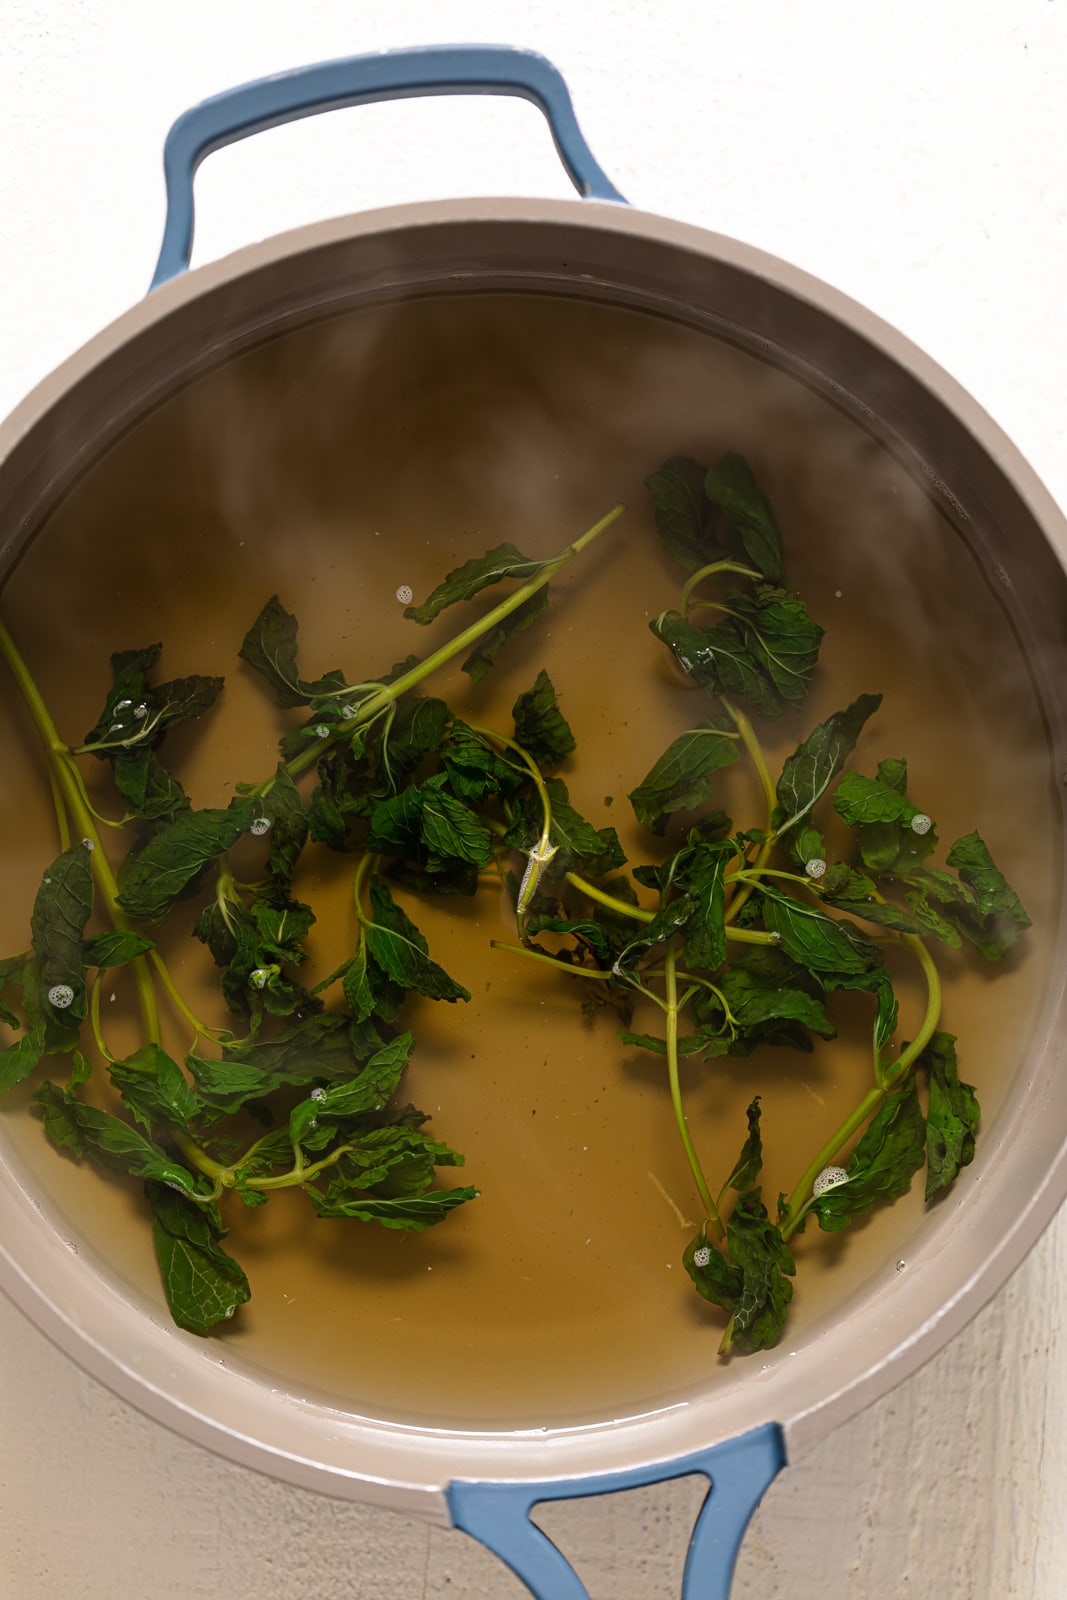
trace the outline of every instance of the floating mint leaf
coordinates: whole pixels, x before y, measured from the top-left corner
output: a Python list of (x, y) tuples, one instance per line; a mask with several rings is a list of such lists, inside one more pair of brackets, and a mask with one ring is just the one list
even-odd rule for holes
[(558, 707), (556, 692), (546, 671), (541, 670), (532, 688), (519, 696), (512, 709), (515, 741), (525, 749), (540, 767), (556, 766), (575, 750), (576, 744), (573, 733)]
[(747, 557), (772, 584), (780, 583), (782, 574), (782, 541), (776, 518), (769, 502), (760, 490), (746, 459), (737, 453), (726, 453), (708, 471), (705, 478), (705, 492), (709, 500), (724, 512), (729, 527), (739, 540)]
[(814, 729), (785, 763), (776, 787), (777, 807), (772, 826), (779, 837), (806, 817), (823, 795), (850, 755), (864, 725), (881, 703), (881, 695), (863, 694), (845, 709), (832, 715)]
[(644, 481), (652, 495), (656, 526), (665, 552), (691, 572), (726, 556), (727, 552), (717, 544), (714, 535), (715, 512), (704, 490), (706, 470), (690, 457), (676, 457), (667, 461)]
[(130, 915), (152, 922), (159, 921), (212, 861), (231, 848), (247, 830), (256, 809), (256, 801), (246, 798), (237, 801), (227, 810), (212, 809), (183, 813), (149, 839), (143, 849), (127, 858), (119, 874), (119, 903)]
[(252, 668), (263, 676), (274, 691), (279, 707), (290, 708), (309, 705), (315, 697), (337, 693), (345, 688), (344, 675), (336, 668), (317, 680), (306, 681), (301, 678), (297, 666), (298, 620), (282, 606), (277, 596), (273, 596), (266, 604), (244, 638), (239, 654)]
[(171, 1314), (179, 1327), (203, 1336), (233, 1316), (238, 1307), (249, 1300), (251, 1291), (243, 1268), (217, 1243), (224, 1230), (203, 1209), (161, 1183), (150, 1183), (145, 1187), (153, 1212), (153, 1235), (163, 1286)]
[(909, 1189), (915, 1173), (924, 1162), (926, 1126), (920, 1107), (914, 1078), (910, 1076), (902, 1090), (886, 1097), (857, 1145), (847, 1166), (848, 1181), (819, 1195), (812, 1206), (821, 1228), (827, 1231), (839, 1231), (847, 1227), (854, 1217), (870, 1211), (877, 1203), (893, 1201)]
[(375, 965), (390, 978), (428, 998), (448, 1001), (471, 1000), (470, 992), (452, 979), (428, 954), (428, 945), (424, 936), (393, 898), (386, 886), (376, 878), (371, 885), (370, 892), (374, 920), (366, 929), (367, 950)]
[(472, 559), (450, 572), (421, 605), (406, 607), (404, 615), (422, 625), (431, 623), (448, 607), (460, 601), (472, 599), (484, 589), (506, 579), (528, 579), (541, 571), (552, 562), (526, 557), (512, 544), (504, 542), (480, 557)]
[(657, 835), (663, 835), (670, 816), (681, 810), (693, 810), (709, 799), (709, 780), (714, 773), (738, 760), (738, 737), (721, 718), (712, 717), (675, 739), (638, 786), (629, 796), (635, 814), (642, 825)]
[(925, 1197), (928, 1201), (948, 1188), (962, 1168), (973, 1160), (975, 1152), (975, 1136), (981, 1113), (973, 1086), (959, 1079), (954, 1035), (938, 1031), (920, 1057), (920, 1064), (927, 1070), (929, 1081), (929, 1106), (926, 1125), (927, 1169)]

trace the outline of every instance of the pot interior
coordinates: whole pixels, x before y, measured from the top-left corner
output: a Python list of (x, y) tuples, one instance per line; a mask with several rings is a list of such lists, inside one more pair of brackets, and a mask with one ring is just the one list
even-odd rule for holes
[[(554, 583), (552, 610), (515, 640), (477, 686), (453, 665), (428, 684), (473, 723), (509, 731), (512, 702), (547, 667), (578, 742), (563, 772), (573, 803), (598, 826), (615, 825), (634, 864), (664, 851), (637, 828), (627, 796), (671, 740), (711, 710), (670, 668), (647, 622), (675, 602), (684, 575), (659, 549), (644, 477), (670, 455), (745, 454), (776, 511), (786, 549), (786, 578), (827, 632), (806, 706), (759, 728), (772, 774), (814, 724), (864, 691), (885, 696), (850, 763), (870, 774), (883, 757), (907, 757), (911, 795), (934, 817), (944, 845), (977, 828), (1035, 925), (1019, 951), (992, 969), (965, 951), (939, 951), (947, 1027), (984, 1108), (977, 1158), (944, 1205), (925, 1207), (920, 1189), (842, 1234), (798, 1237), (796, 1292), (784, 1343), (757, 1357), (716, 1360), (722, 1316), (694, 1295), (680, 1258), (701, 1211), (674, 1130), (662, 1059), (620, 1043), (609, 1007), (585, 1020), (574, 984), (488, 943), (516, 940), (507, 895), (490, 883), (473, 899), (403, 900), (442, 964), (473, 993), (469, 1005), (415, 1001), (405, 1017), (419, 1041), (403, 1090), (461, 1152), (480, 1198), (421, 1236), (316, 1218), (300, 1195), (278, 1194), (262, 1209), (228, 1208), (229, 1246), (248, 1271), (254, 1298), (205, 1353), (274, 1394), (316, 1401), (347, 1415), (441, 1430), (571, 1429), (660, 1411), (777, 1370), (942, 1254), (977, 1184), (996, 1171), (998, 1145), (1033, 1069), (1058, 934), (1061, 822), (1042, 666), (1034, 657), (1027, 620), (972, 533), (983, 507), (967, 504), (970, 533), (879, 424), (786, 370), (782, 358), (672, 317), (582, 294), (473, 288), (354, 308), (266, 338), (209, 369), (135, 421), (89, 464), (31, 535), (3, 583), (2, 612), (70, 741), (93, 725), (109, 682), (108, 654), (163, 640), (165, 675), (223, 674), (227, 688), (211, 714), (170, 736), (164, 753), (198, 806), (226, 806), (237, 782), (270, 775), (280, 733), (301, 715), (280, 712), (236, 652), (259, 607), (274, 593), (299, 618), (303, 671), (369, 679), (456, 631), (449, 612), (428, 633), (404, 618), (399, 588), (423, 598), (451, 567), (506, 539), (536, 558), (559, 551), (620, 500), (627, 514)], [(752, 1096), (762, 1095), (766, 1199), (792, 1188), (810, 1156), (870, 1081), (869, 998), (835, 996), (840, 1035), (808, 1054), (778, 1047), (682, 1068), (690, 1127), (715, 1188), (735, 1162)], [(71, 1271), (102, 1275), (158, 1331), (168, 1320), (138, 1186), (77, 1165), (48, 1147), (30, 1100), (36, 1077), (4, 1102), (5, 1159), (78, 1255)], [(9, 686), (1, 695), (3, 953), (24, 948), (32, 895), (56, 846), (49, 792), (34, 734)], [(353, 949), (352, 856), (313, 848), (295, 889), (318, 913), (309, 981), (321, 979)], [(213, 966), (191, 931), (199, 899), (160, 936), (192, 1009), (212, 1006)], [(742, 763), (717, 777), (715, 799), (737, 821), (763, 821), (756, 775)], [(103, 1026), (114, 1052), (138, 1043), (126, 974), (108, 977)], [(913, 963), (894, 955), (905, 1038), (918, 1025), (924, 993)], [(102, 768), (86, 773), (101, 813), (117, 814)], [(191, 1045), (188, 1025), (170, 1012), (166, 1043), (179, 1056)]]

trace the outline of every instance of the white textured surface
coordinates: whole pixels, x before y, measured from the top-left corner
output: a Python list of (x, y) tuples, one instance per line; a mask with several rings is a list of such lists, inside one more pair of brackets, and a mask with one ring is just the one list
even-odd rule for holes
[[(972, 390), (1022, 448), (1062, 504), (1067, 502), (1067, 0), (902, 0), (880, 7), (814, 0), (409, 0), (401, 7), (346, 0), (186, 0), (174, 8), (140, 0), (5, 0), (0, 15), (0, 412), (59, 360), (145, 290), (163, 221), (158, 151), (172, 116), (210, 92), (305, 61), (393, 45), (470, 40), (522, 43), (548, 53), (567, 75), (584, 130), (606, 170), (635, 204), (747, 239), (833, 282), (903, 329)], [(1062, 1218), (996, 1303), (928, 1368), (778, 1479), (751, 1527), (735, 1582), (734, 1599), (1060, 1600), (1067, 1591), (1067, 1343), (1064, 1332), (1067, 1218)], [(0, 1305), (0, 1597), (236, 1597), (240, 1600), (425, 1600), (452, 1595), (507, 1600), (526, 1592), (469, 1540), (291, 1490), (225, 1464), (157, 1428), (82, 1376), (5, 1305)], [(536, 113), (521, 103), (452, 101), (369, 108), (281, 130), (211, 159), (201, 174), (198, 259), (302, 220), (397, 199), (466, 192), (568, 193)], [(580, 1559), (595, 1600), (649, 1600), (676, 1595), (693, 1496), (686, 1485), (558, 1510), (551, 1527)]]

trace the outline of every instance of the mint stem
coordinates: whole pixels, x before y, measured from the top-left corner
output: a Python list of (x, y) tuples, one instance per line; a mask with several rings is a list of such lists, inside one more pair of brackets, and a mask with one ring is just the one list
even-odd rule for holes
[[(118, 886), (86, 798), (80, 774), (74, 764), (68, 747), (60, 738), (51, 714), (26, 664), (6, 627), (0, 621), (0, 653), (7, 663), (44, 745), (53, 793), (60, 797), (77, 831), (92, 847), (91, 866), (111, 923), (116, 930), (128, 930), (130, 925), (118, 903)], [(139, 1005), (146, 1036), (150, 1042), (161, 1043), (161, 1034), (157, 1002), (151, 976), (144, 957), (137, 957), (132, 964)], [(66, 837), (61, 822), (60, 835)]]
[(927, 1000), (924, 1016), (917, 1035), (891, 1067), (879, 1070), (879, 1081), (868, 1091), (859, 1104), (827, 1140), (804, 1172), (789, 1199), (781, 1228), (783, 1238), (788, 1239), (806, 1214), (811, 1198), (814, 1181), (826, 1166), (830, 1165), (850, 1141), (874, 1115), (885, 1099), (902, 1081), (926, 1048), (937, 1029), (942, 1005), (941, 983), (934, 961), (921, 938), (916, 935), (902, 935), (901, 942), (917, 957), (927, 981)]
[[(765, 798), (767, 814), (767, 835), (749, 871), (757, 876), (763, 871), (774, 847), (773, 816), (777, 801), (776, 791), (762, 748), (749, 719), (735, 707), (726, 697), (722, 697), (722, 704), (734, 723), (757, 772)], [(746, 882), (730, 901), (725, 912), (726, 923), (731, 924), (751, 895), (755, 886), (755, 877)]]
[[(321, 755), (339, 735), (347, 735), (372, 723), (404, 694), (476, 642), (556, 576), (561, 569), (622, 515), (626, 507), (618, 504), (530, 579), (489, 612), (391, 684), (382, 685), (361, 703), (353, 717), (338, 725), (337, 730), (328, 737), (316, 740), (285, 765), (285, 771), (293, 779), (315, 764)], [(262, 789), (276, 781), (272, 777)]]
[(664, 973), (666, 1008), (666, 1050), (670, 1091), (676, 1124), (688, 1165), (707, 1215), (721, 1240), (724, 1232), (721, 1217), (700, 1164), (689, 1130), (681, 1093), (678, 1048), (678, 1017), (679, 1009), (675, 955), (675, 940), (670, 940), (664, 958)]
[(763, 581), (760, 573), (742, 564), (729, 559), (722, 559), (707, 565), (692, 574), (681, 591), (679, 599), (678, 610), (683, 616), (687, 614), (690, 597), (698, 585), (708, 578), (724, 573), (731, 573), (747, 577), (757, 582)]

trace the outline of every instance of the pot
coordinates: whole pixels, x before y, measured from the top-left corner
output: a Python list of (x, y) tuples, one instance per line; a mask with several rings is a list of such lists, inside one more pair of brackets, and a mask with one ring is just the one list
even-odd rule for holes
[[(287, 73), (207, 102), (176, 123), (167, 145), (168, 220), (151, 294), (59, 369), (22, 404), (0, 432), (4, 569), (15, 583), (40, 550), (78, 551), (63, 508), (94, 493), (94, 477), (166, 418), (168, 404), (227, 374), (246, 358), (347, 316), (401, 317), (411, 303), (463, 308), (486, 293), (535, 305), (564, 297), (594, 319), (622, 312), (638, 324), (711, 339), (746, 371), (774, 375), (872, 450), (931, 507), (946, 541), (958, 541), (1017, 639), (1026, 668), (1027, 718), (1044, 729), (1036, 788), (1063, 841), (1051, 777), (1063, 770), (1067, 527), (1032, 472), (976, 404), (918, 350), (859, 306), (786, 264), (733, 241), (627, 208), (583, 143), (563, 84), (545, 61), (523, 52), (485, 49), (396, 52)], [(1044, 982), (1022, 1011), (1026, 1041), (983, 1129), (980, 1175), (965, 1174), (949, 1205), (905, 1221), (900, 1260), (852, 1276), (830, 1310), (812, 1314), (755, 1372), (743, 1363), (680, 1390), (671, 1379), (639, 1406), (565, 1406), (544, 1425), (494, 1427), (477, 1415), (426, 1427), (415, 1417), (373, 1416), (325, 1383), (299, 1391), (269, 1368), (168, 1327), (147, 1293), (124, 1276), (37, 1159), (22, 1126), (6, 1129), (0, 1191), (3, 1286), (28, 1315), (82, 1366), (155, 1418), (232, 1459), (310, 1488), (464, 1528), (499, 1552), (536, 1595), (575, 1600), (586, 1592), (556, 1548), (528, 1521), (532, 1505), (703, 1472), (713, 1485), (694, 1529), (683, 1593), (725, 1597), (746, 1519), (776, 1471), (927, 1360), (996, 1292), (1055, 1212), (1067, 1191), (1067, 1096), (1064, 1061), (1062, 848), (1046, 878)], [(582, 202), (464, 201), (392, 208), (298, 230), (188, 274), (194, 169), (205, 154), (232, 139), (319, 109), (396, 95), (471, 91), (521, 94), (541, 105)]]

